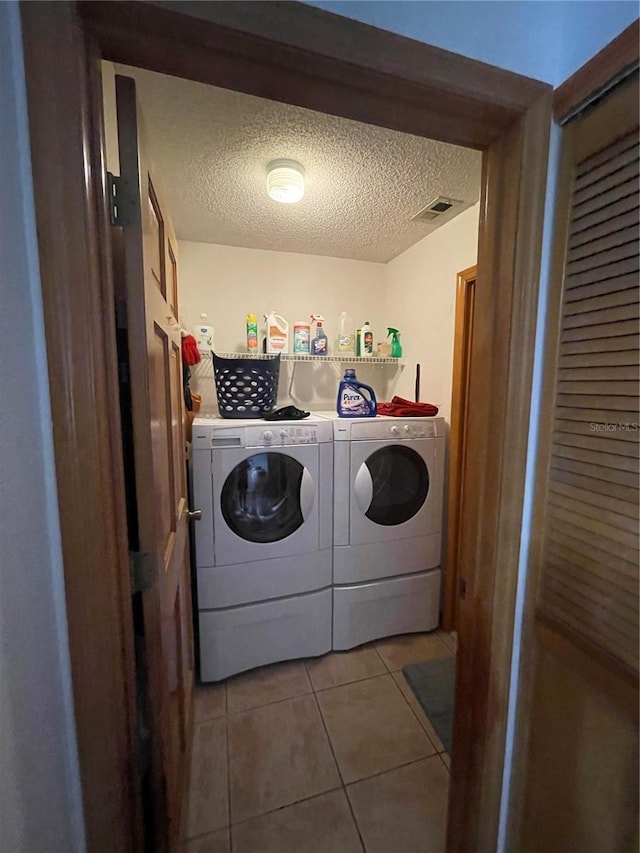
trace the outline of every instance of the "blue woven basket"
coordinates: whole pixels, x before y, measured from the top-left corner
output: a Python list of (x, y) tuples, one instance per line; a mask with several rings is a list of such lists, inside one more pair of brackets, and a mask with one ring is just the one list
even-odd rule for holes
[(280, 364), (280, 354), (268, 359), (228, 358), (220, 357), (213, 353), (214, 374), (219, 411), (222, 418), (260, 418), (269, 413), (276, 407)]

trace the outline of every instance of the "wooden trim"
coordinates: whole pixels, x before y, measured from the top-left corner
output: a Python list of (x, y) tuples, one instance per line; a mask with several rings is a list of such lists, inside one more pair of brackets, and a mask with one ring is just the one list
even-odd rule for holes
[(444, 596), (441, 628), (447, 631), (455, 631), (457, 624), (458, 578), (458, 552), (463, 532), (460, 525), (464, 478), (465, 454), (465, 440), (468, 415), (467, 407), (469, 390), (471, 349), (473, 322), (473, 302), (477, 271), (477, 264), (457, 274), (452, 386), (452, 396), (449, 441), (448, 489), (446, 522), (447, 536), (444, 569)]
[[(89, 420), (83, 441), (95, 435), (94, 444), (81, 454), (68, 442), (56, 442), (60, 512), (69, 537), (71, 521), (88, 548), (65, 550), (65, 575), (71, 587), (86, 573), (88, 556), (92, 557), (92, 574), (117, 577), (118, 524), (124, 523), (124, 498), (114, 471), (110, 441), (117, 432), (115, 407), (109, 407), (101, 372), (115, 357), (115, 344), (104, 331), (104, 312), (98, 297), (108, 285), (94, 268), (87, 271), (89, 248), (103, 241), (86, 209), (98, 207), (101, 187), (100, 165), (86, 142), (93, 120), (78, 108), (84, 73), (68, 71), (79, 49), (59, 38), (41, 39), (41, 32), (56, 34), (56, 27), (94, 37), (100, 56), (433, 138), (484, 149), (482, 215), (479, 238), (478, 336), (474, 337), (470, 393), (470, 468), (462, 513), (465, 535), (461, 557), (472, 582), (461, 616), (456, 720), (448, 843), (449, 852), (495, 850), (508, 696), (510, 649), (520, 530), (544, 185), (550, 114), (549, 87), (406, 39), (297, 4), (196, 4), (189, 10), (205, 15), (243, 15), (257, 32), (140, 3), (104, 3), (60, 4), (25, 3), (22, 14), (31, 21), (25, 33), (40, 247), (54, 416), (64, 427), (71, 412)], [(68, 599), (78, 729), (94, 730), (98, 713), (87, 714), (83, 697), (100, 671), (100, 687), (122, 702), (128, 697), (123, 679), (102, 664), (113, 658), (111, 645), (120, 631), (105, 624), (107, 586), (94, 584), (83, 602), (73, 596)], [(107, 781), (92, 773), (95, 745), (89, 738), (80, 760), (86, 802), (104, 800)], [(85, 805), (89, 837), (100, 824), (105, 831), (95, 849), (124, 850), (99, 815)], [(270, 15), (281, 21), (284, 10), (291, 20), (277, 39), (270, 32)], [(75, 620), (91, 623), (94, 629), (81, 650)], [(70, 184), (87, 195), (60, 205)], [(45, 58), (48, 62), (40, 87), (34, 86), (33, 75)], [(102, 518), (100, 550), (91, 538), (97, 517)], [(95, 502), (84, 500), (88, 482), (98, 480)], [(60, 259), (50, 246), (79, 248)], [(127, 616), (123, 607), (111, 625), (119, 625)], [(71, 340), (75, 357), (65, 358)], [(81, 662), (92, 662), (91, 674)]]
[(557, 122), (564, 123), (588, 104), (594, 97), (604, 94), (613, 84), (638, 67), (640, 60), (640, 19), (637, 19), (555, 90), (553, 98), (553, 113)]
[(35, 199), (59, 509), (65, 577), (66, 605), (87, 849), (109, 853), (134, 850), (138, 844), (140, 821), (137, 778), (134, 652), (119, 416), (117, 367), (110, 264), (106, 231), (104, 174), (95, 93), (97, 68), (71, 5), (64, 3), (25, 3), (21, 5)]
[[(273, 2), (250, 3), (240, 2), (161, 4), (120, 2), (115, 17), (112, 2), (80, 2), (80, 10), (87, 24), (104, 46), (104, 58), (329, 113), (474, 148), (485, 148), (529, 106), (543, 93), (544, 84), (301, 4)], [(346, 80), (353, 96), (349, 102), (344, 97)], [(252, 32), (241, 31), (240, 24), (251, 25)], [(262, 30), (272, 34), (269, 38), (256, 34)], [(174, 49), (179, 42), (185, 50)], [(217, 61), (210, 62), (213, 50)]]
[(546, 172), (551, 109), (550, 92), (533, 105), (521, 120), (485, 156), (477, 289), (475, 304), (476, 318), (472, 347), (465, 489), (460, 522), (465, 533), (459, 555), (459, 569), (467, 581), (466, 599), (459, 600), (458, 623), (459, 645), (449, 821), (449, 836), (459, 840), (454, 850), (494, 850), (497, 842), (498, 799), (501, 789), (517, 575), (520, 541), (539, 274), (539, 242), (542, 229)]
[[(293, 68), (298, 58), (308, 56), (309, 52), (338, 62), (346, 62), (354, 69), (363, 68), (388, 75), (390, 84), (397, 77), (448, 93), (446, 97), (459, 96), (498, 106), (517, 115), (525, 111), (539, 96), (545, 85), (536, 80), (483, 63), (449, 51), (301, 3), (284, 0), (256, 3), (232, 0), (203, 4), (198, 0), (154, 0), (154, 5), (225, 27), (235, 36), (237, 31), (257, 37), (263, 44), (276, 43), (286, 47), (287, 57), (279, 58)], [(246, 55), (246, 43), (241, 50)]]

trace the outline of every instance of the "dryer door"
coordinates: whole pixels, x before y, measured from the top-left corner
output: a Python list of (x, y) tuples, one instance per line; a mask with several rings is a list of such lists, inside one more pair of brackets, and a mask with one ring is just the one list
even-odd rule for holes
[(351, 443), (351, 455), (350, 544), (363, 544), (437, 533), (441, 529), (443, 458), (443, 439), (417, 439), (403, 442), (379, 441), (360, 441)]
[(214, 544), (216, 565), (225, 565), (307, 553), (318, 548), (318, 446), (306, 447), (213, 450)]

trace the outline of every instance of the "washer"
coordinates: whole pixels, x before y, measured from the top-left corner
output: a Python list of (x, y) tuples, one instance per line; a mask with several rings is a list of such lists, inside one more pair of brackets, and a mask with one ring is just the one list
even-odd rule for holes
[(203, 515), (195, 526), (195, 541), (201, 681), (213, 681), (271, 662), (323, 654), (331, 649), (332, 485), (333, 459), (332, 426), (327, 420), (313, 416), (303, 421), (276, 422), (203, 418), (194, 419), (192, 447), (194, 500)]
[(377, 638), (436, 628), (439, 620), (445, 439), (444, 418), (405, 418), (343, 419), (331, 414), (334, 430), (334, 496), (333, 649), (348, 649)]

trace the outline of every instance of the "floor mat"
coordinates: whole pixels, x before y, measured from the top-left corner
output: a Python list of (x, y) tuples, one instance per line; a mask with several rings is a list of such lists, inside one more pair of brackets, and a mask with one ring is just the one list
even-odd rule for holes
[(423, 663), (407, 665), (403, 668), (403, 672), (409, 684), (437, 733), (446, 750), (450, 755), (452, 743), (456, 657), (449, 657), (444, 659), (431, 660)]

